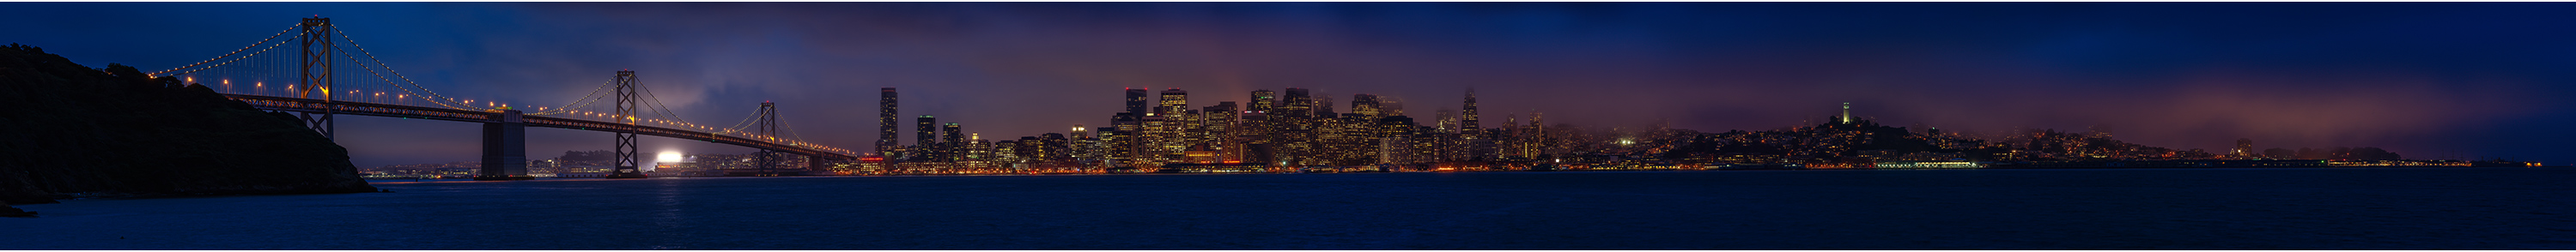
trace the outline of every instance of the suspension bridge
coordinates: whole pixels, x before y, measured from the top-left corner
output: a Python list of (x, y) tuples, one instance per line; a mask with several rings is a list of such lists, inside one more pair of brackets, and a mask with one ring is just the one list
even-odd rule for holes
[(759, 149), (757, 168), (762, 176), (780, 176), (781, 153), (805, 157), (809, 169), (822, 169), (827, 161), (856, 159), (856, 152), (798, 140), (792, 126), (779, 123), (774, 103), (766, 102), (736, 124), (721, 127), (694, 123), (677, 116), (644, 85), (639, 84), (635, 71), (619, 70), (588, 94), (557, 107), (526, 107), (485, 99), (460, 99), (429, 90), (387, 66), (327, 19), (315, 15), (248, 46), (200, 62), (150, 73), (153, 77), (174, 77), (193, 85), (202, 85), (260, 109), (293, 113), (324, 138), (335, 138), (334, 117), (344, 115), (389, 117), (483, 123), (481, 180), (511, 180), (528, 179), (524, 145), (525, 127), (538, 127), (613, 132), (614, 164), (608, 178), (643, 178), (635, 138), (645, 135), (711, 142)]

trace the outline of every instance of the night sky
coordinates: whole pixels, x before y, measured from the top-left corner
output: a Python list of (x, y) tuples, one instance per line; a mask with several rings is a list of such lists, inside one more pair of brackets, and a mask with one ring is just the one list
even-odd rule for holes
[[(928, 114), (994, 140), (1064, 131), (1075, 123), (1103, 127), (1121, 107), (1121, 87), (1190, 90), (1193, 108), (1246, 99), (1249, 90), (1299, 87), (1334, 96), (1336, 110), (1347, 111), (1352, 93), (1400, 97), (1409, 115), (1427, 123), (1435, 110), (1457, 108), (1466, 88), (1477, 89), (1487, 127), (1499, 126), (1508, 114), (1546, 113), (1546, 120), (1598, 128), (1645, 125), (1666, 118), (1675, 127), (1709, 132), (1776, 129), (1824, 119), (1842, 102), (1853, 102), (1855, 114), (1895, 126), (1925, 125), (1953, 131), (2000, 132), (2022, 126), (2080, 132), (2094, 125), (2112, 126), (2119, 139), (2154, 146), (2222, 152), (2242, 137), (2262, 148), (2377, 146), (2418, 159), (2452, 156), (2512, 157), (2558, 165), (2574, 162), (2567, 97), (2576, 85), (2576, 3), (867, 3), (0, 3), (0, 43), (30, 44), (96, 68), (112, 62), (156, 70), (197, 62), (249, 44), (311, 15), (327, 17), (380, 58), (431, 89), (454, 97), (552, 105), (580, 97), (621, 69), (632, 69), (677, 113), (703, 124), (731, 124), (767, 100), (779, 103), (782, 118), (808, 141), (861, 151), (873, 146), (878, 88), (902, 90), (902, 143), (912, 143), (911, 117)], [(339, 137), (361, 167), (478, 160), (478, 124), (342, 116)], [(547, 159), (568, 150), (609, 150), (610, 133), (531, 128), (529, 157)], [(644, 151), (747, 153), (752, 149), (644, 136)]]

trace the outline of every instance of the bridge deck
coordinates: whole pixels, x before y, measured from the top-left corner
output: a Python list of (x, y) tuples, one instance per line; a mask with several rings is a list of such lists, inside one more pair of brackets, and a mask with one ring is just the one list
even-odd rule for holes
[[(253, 95), (225, 94), (227, 98), (247, 103), (259, 109), (285, 111), (318, 112), (330, 109), (337, 114), (408, 118), (468, 122), (497, 122), (500, 113), (492, 112), (386, 104), (341, 101), (337, 102), (310, 99)], [(815, 149), (799, 145), (784, 144), (755, 140), (750, 138), (675, 128), (625, 124), (595, 120), (523, 115), (520, 119), (529, 126), (594, 131), (621, 132), (703, 141), (777, 151), (836, 160), (855, 160), (853, 155)]]

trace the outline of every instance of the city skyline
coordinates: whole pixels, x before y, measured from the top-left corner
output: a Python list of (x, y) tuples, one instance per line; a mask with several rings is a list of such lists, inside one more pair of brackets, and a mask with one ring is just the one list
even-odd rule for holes
[[(2544, 144), (2570, 137), (2538, 126), (2565, 120), (2548, 85), (2571, 77), (2546, 70), (2566, 63), (2469, 46), (2486, 45), (2551, 52), (2540, 45), (2569, 38), (2516, 33), (2442, 32), (2407, 22), (2474, 12), (2497, 18), (2445, 20), (2449, 25), (2542, 26), (2506, 20), (2544, 17), (2515, 8), (2564, 4), (2325, 4), (2342, 10), (2296, 16), (2340, 21), (2302, 21), (2256, 14), (2294, 6), (2250, 3), (1916, 4), (1767, 4), (1731, 3), (1605, 4), (472, 4), (467, 3), (261, 4), (181, 3), (32, 3), (69, 11), (26, 18), (110, 10), (150, 13), (130, 19), (9, 28), (12, 34), (35, 34), (22, 42), (95, 65), (116, 63), (154, 68), (192, 62), (307, 15), (331, 16), (373, 48), (407, 48), (378, 52), (436, 89), (463, 92), (457, 95), (539, 104), (574, 98), (609, 71), (631, 67), (691, 121), (723, 121), (763, 101), (778, 100), (783, 122), (806, 126), (805, 140), (852, 150), (869, 150), (877, 141), (874, 89), (892, 87), (906, 92), (898, 119), (932, 115), (993, 139), (1065, 132), (1066, 125), (1112, 126), (1106, 114), (1124, 111), (1111, 88), (1181, 89), (1197, 95), (1183, 109), (1240, 101), (1254, 90), (1302, 87), (1339, 104), (1361, 93), (1400, 98), (1416, 119), (1443, 108), (1458, 109), (1465, 89), (1476, 88), (1487, 128), (1507, 114), (1548, 113), (1547, 121), (1599, 127), (1671, 120), (1675, 127), (1710, 132), (1790, 127), (1831, 114), (1832, 105), (1849, 101), (1882, 123), (1998, 132), (2020, 127), (2078, 131), (2098, 124), (2120, 129), (2121, 139), (2153, 146), (2223, 150), (2242, 137), (2270, 147), (2380, 146), (2417, 158), (2460, 154), (2565, 163), (2565, 147)], [(361, 167), (472, 160), (476, 143), (412, 132), (472, 132), (474, 124), (347, 118), (340, 134)], [(1805, 27), (1714, 24), (1725, 19), (1812, 21), (1733, 8), (1845, 17), (1899, 15), (1912, 6), (1959, 12), (1990, 6), (1996, 18), (1875, 27), (1886, 18)], [(529, 153), (607, 149), (607, 133), (530, 130)], [(737, 153), (744, 148), (647, 137), (644, 152)], [(2356, 37), (2383, 39), (2291, 50), (2277, 44)], [(133, 25), (170, 19), (210, 19), (205, 29)], [(2480, 44), (2394, 38), (2427, 34), (2477, 38)], [(2260, 28), (2333, 26), (2302, 35), (2261, 33)], [(2157, 15), (2180, 13), (2213, 14), (2219, 20), (2187, 22)], [(1733, 40), (1690, 33), (1725, 32), (1782, 38)], [(888, 17), (850, 18), (826, 10), (880, 12)], [(642, 20), (657, 14), (706, 14), (677, 21)], [(1359, 21), (1331, 21), (1334, 14), (1395, 27), (1354, 27)], [(799, 22), (796, 26), (745, 31), (725, 28)], [(1400, 20), (1405, 15), (1459, 17), (1459, 21)], [(1107, 33), (1087, 36), (1021, 25)], [(2071, 23), (2062, 27), (2009, 24), (2032, 21)], [(1144, 18), (1091, 16), (1103, 13), (1144, 13)], [(125, 30), (135, 34), (88, 34), (79, 30)], [(564, 27), (600, 28), (616, 32), (576, 32)], [(1227, 10), (1257, 15), (1206, 15)], [(2443, 48), (2462, 56), (2427, 54)]]

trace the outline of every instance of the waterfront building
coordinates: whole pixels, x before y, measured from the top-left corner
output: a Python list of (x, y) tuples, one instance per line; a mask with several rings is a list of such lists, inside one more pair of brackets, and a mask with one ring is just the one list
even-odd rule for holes
[(1316, 102), (1309, 94), (1309, 90), (1301, 88), (1288, 88), (1283, 91), (1284, 102), (1277, 110), (1270, 114), (1271, 130), (1278, 133), (1271, 135), (1275, 155), (1271, 161), (1287, 165), (1304, 165), (1317, 163), (1312, 158), (1318, 147), (1315, 140), (1316, 118), (1314, 108)]
[(1096, 164), (1102, 160), (1103, 156), (1100, 152), (1099, 139), (1093, 134), (1094, 130), (1082, 124), (1074, 124), (1070, 133), (1066, 149), (1071, 160), (1080, 164)]
[(1141, 149), (1145, 142), (1142, 135), (1143, 129), (1141, 114), (1122, 113), (1115, 116), (1111, 130), (1102, 130), (1103, 140), (1106, 144), (1106, 150), (1112, 159), (1124, 163), (1130, 163), (1142, 157)]
[(1366, 165), (1376, 163), (1379, 142), (1378, 135), (1378, 121), (1356, 113), (1346, 113), (1331, 119), (1320, 120), (1326, 122), (1320, 133), (1325, 146), (1319, 150), (1330, 165)]
[(1247, 111), (1240, 119), (1239, 129), (1234, 137), (1239, 149), (1235, 153), (1234, 159), (1251, 164), (1275, 164), (1275, 146), (1274, 136), (1278, 131), (1276, 125), (1276, 118), (1265, 112), (1257, 111)]
[[(1022, 147), (1021, 141), (1008, 140), (994, 142), (994, 158), (991, 162), (999, 164), (1014, 164), (1023, 162), (1026, 157), (1026, 148)], [(1021, 140), (1033, 140), (1032, 137), (1025, 137)]]
[(2251, 138), (2240, 138), (2230, 152), (2228, 155), (2238, 157), (2250, 157), (2255, 155), (2253, 144)]
[(1065, 147), (1069, 146), (1070, 140), (1064, 134), (1056, 133), (1045, 133), (1036, 138), (1038, 141), (1035, 148), (1040, 153), (1035, 157), (1038, 157), (1038, 161), (1049, 162), (1059, 162), (1072, 160), (1069, 150)]
[(1414, 124), (1412, 118), (1398, 115), (1382, 117), (1376, 121), (1375, 129), (1380, 142), (1376, 151), (1380, 159), (1378, 163), (1393, 164), (1404, 164), (1415, 163), (1415, 143), (1411, 140), (1416, 134), (1415, 130), (1420, 127)]
[(1176, 131), (1179, 127), (1173, 125), (1173, 121), (1164, 116), (1156, 115), (1151, 115), (1144, 118), (1143, 125), (1142, 140), (1145, 146), (1139, 148), (1139, 158), (1143, 160), (1168, 160), (1170, 154), (1176, 154), (1186, 147)]
[(1199, 139), (1200, 144), (1211, 145), (1222, 159), (1235, 159), (1239, 157), (1240, 143), (1234, 135), (1237, 128), (1239, 111), (1235, 102), (1227, 101), (1214, 106), (1207, 107), (1199, 113), (1202, 120), (1200, 128)]
[(980, 133), (969, 133), (969, 139), (962, 151), (964, 155), (959, 159), (964, 162), (981, 162), (993, 159), (993, 147), (991, 142), (980, 138)]
[(1012, 144), (1011, 151), (1017, 159), (1013, 163), (1023, 164), (1029, 163), (1044, 162), (1047, 155), (1042, 147), (1043, 143), (1039, 137), (1033, 136), (1022, 136)]

